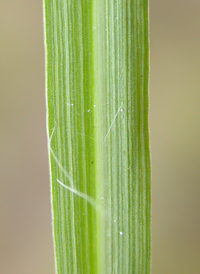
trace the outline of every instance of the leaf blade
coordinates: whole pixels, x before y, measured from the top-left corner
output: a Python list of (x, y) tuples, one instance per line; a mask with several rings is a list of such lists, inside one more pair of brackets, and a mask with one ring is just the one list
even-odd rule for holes
[[(65, 1), (44, 1), (46, 35), (47, 99), (47, 114), (49, 140), (53, 228), (56, 264), (56, 273), (150, 273), (150, 213), (151, 209), (150, 184), (150, 167), (148, 121), (148, 54), (148, 1), (143, 0), (133, 1)], [(93, 206), (87, 201), (96, 201)]]

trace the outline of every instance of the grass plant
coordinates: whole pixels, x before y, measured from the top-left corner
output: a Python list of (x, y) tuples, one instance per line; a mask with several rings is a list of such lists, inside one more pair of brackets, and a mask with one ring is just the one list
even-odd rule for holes
[(148, 113), (149, 55), (148, 20), (148, 0), (44, 0), (44, 11), (46, 66), (47, 129), (50, 167), (52, 218), (56, 273), (62, 274), (150, 274), (151, 246), (151, 200)]

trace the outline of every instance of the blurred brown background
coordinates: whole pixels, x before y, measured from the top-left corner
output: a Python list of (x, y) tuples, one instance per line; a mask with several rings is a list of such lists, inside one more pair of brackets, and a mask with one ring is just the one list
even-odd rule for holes
[[(151, 33), (151, 138), (153, 185), (152, 190), (153, 212), (153, 268), (152, 274), (200, 274), (200, 75), (200, 0), (150, 0)], [(42, 0), (0, 0), (0, 135), (0, 273), (13, 274), (54, 274), (53, 247), (52, 243), (48, 168), (46, 142), (44, 64)]]

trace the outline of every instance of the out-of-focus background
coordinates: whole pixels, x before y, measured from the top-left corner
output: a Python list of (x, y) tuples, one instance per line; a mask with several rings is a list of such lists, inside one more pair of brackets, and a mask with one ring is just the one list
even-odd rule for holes
[[(152, 166), (152, 189), (153, 223), (152, 230), (153, 254), (152, 274), (196, 274), (200, 273), (200, 75), (200, 0), (150, 0), (151, 36), (151, 109), (150, 107)], [(53, 248), (51, 233), (51, 223), (45, 117), (45, 93), (42, 0), (0, 0), (0, 177), (0, 273), (13, 274), (54, 274)]]

